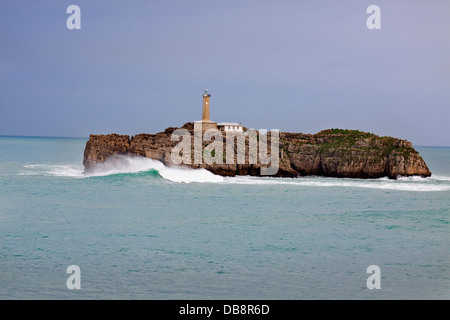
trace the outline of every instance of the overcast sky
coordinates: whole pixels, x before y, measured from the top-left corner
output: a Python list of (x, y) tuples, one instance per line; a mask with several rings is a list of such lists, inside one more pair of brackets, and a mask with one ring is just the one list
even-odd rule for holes
[[(122, 134), (155, 133), (174, 126), (201, 119), (202, 94), (205, 87), (211, 91), (211, 120), (240, 122), (245, 126), (260, 129), (313, 133), (329, 128), (356, 129), (410, 140), (415, 145), (450, 145), (450, 0), (370, 0), (336, 1), (314, 0), (303, 1), (199, 0), (104, 1), (86, 0), (31, 1), (1, 0), (0, 5), (0, 135), (61, 136), (87, 137), (91, 133), (118, 133)], [(81, 8), (81, 30), (68, 30), (66, 8), (73, 3)], [(373, 4), (381, 7), (381, 30), (369, 30), (366, 25), (368, 6)]]

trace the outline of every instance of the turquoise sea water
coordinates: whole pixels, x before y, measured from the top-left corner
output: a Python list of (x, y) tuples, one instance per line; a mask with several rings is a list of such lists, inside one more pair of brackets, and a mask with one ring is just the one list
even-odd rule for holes
[[(414, 178), (366, 180), (311, 177), (294, 179), (248, 177), (222, 178), (203, 171), (169, 169), (150, 159), (123, 159), (122, 163), (105, 165), (89, 176), (83, 174), (82, 158), (86, 139), (0, 137), (0, 299), (450, 299), (450, 148), (416, 147), (434, 173), (430, 179)], [(81, 271), (81, 290), (69, 290), (65, 284), (69, 274), (65, 272), (69, 265), (78, 265)], [(381, 269), (381, 289), (368, 290), (366, 268), (375, 264)]]

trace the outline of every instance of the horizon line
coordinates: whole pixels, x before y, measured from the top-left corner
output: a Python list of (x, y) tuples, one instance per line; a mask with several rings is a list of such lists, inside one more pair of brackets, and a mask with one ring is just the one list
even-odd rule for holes
[[(0, 134), (0, 137), (20, 138), (45, 138), (64, 139), (89, 139), (89, 137), (85, 137), (67, 136), (40, 136), (20, 135), (6, 135)], [(450, 148), (450, 145), (415, 145), (413, 144), (414, 147), (433, 147)]]
[(19, 138), (46, 138), (65, 139), (89, 139), (89, 137), (85, 137), (67, 136), (43, 136), (35, 135), (37, 136), (27, 135), (6, 135), (0, 134), (0, 137), (4, 137)]

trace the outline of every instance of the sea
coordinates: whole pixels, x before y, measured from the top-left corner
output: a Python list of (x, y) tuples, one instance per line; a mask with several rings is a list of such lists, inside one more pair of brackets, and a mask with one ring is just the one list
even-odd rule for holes
[(240, 176), (236, 177), (221, 177), (204, 170), (169, 168), (152, 159), (125, 157), (115, 164), (105, 163), (89, 174), (85, 174), (82, 160), (87, 138), (2, 137), (0, 142), (0, 299), (63, 299), (125, 299), (129, 300), (214, 299), (336, 300), (359, 299), (450, 299), (450, 147), (415, 147), (433, 172), (430, 178), (406, 177), (395, 180), (384, 178), (372, 180), (316, 177), (282, 178)]

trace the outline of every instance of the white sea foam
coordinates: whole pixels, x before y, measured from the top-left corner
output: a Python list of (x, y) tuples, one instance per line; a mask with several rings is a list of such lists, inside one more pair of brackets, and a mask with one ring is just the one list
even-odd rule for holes
[(83, 174), (88, 177), (97, 176), (106, 176), (115, 174), (128, 173), (133, 173), (144, 172), (152, 170), (160, 171), (166, 167), (160, 162), (152, 159), (140, 157), (135, 157), (117, 156), (106, 161), (102, 163), (98, 163), (89, 171)]
[(158, 171), (161, 176), (167, 180), (175, 182), (181, 182), (185, 183), (196, 182), (223, 182), (223, 177), (214, 174), (204, 169), (195, 169), (180, 167), (171, 167), (165, 166), (162, 162), (148, 158), (136, 157), (116, 157), (110, 160), (109, 160), (104, 163), (100, 163), (95, 166), (94, 170), (87, 174), (90, 176), (103, 176), (121, 173), (129, 173), (144, 172), (152, 170)]
[(450, 181), (450, 177), (446, 176), (435, 176), (433, 175), (430, 179), (438, 180), (443, 181)]
[(189, 169), (167, 168), (159, 172), (162, 177), (168, 180), (176, 182), (209, 182), (214, 183), (219, 182), (223, 182), (224, 178), (221, 176), (215, 175), (208, 171), (204, 169)]
[(19, 173), (19, 175), (44, 175), (81, 178), (107, 176), (117, 174), (147, 172), (153, 170), (157, 171), (165, 179), (170, 181), (183, 183), (196, 182), (223, 182), (223, 177), (214, 174), (204, 169), (195, 169), (179, 167), (167, 167), (162, 162), (148, 158), (138, 157), (133, 157), (117, 156), (103, 163), (98, 163), (88, 172), (84, 172), (83, 165), (69, 164), (32, 164), (23, 166), (28, 170)]
[(170, 181), (184, 183), (196, 182), (211, 183), (241, 184), (248, 185), (289, 185), (303, 187), (325, 187), (348, 188), (362, 188), (390, 190), (426, 192), (441, 191), (450, 191), (450, 177), (442, 176), (435, 176), (428, 178), (422, 178), (417, 176), (409, 177), (401, 177), (395, 181), (387, 178), (373, 179), (360, 179), (313, 177), (285, 178), (244, 176), (228, 177), (223, 177), (212, 173), (204, 169), (194, 169), (182, 167), (171, 167), (165, 166), (162, 162), (148, 158), (138, 157), (131, 157), (119, 156), (111, 159), (103, 163), (98, 163), (93, 169), (86, 173), (81, 164), (59, 164), (55, 165), (45, 164), (35, 164), (23, 166), (28, 170), (18, 174), (27, 175), (35, 175), (39, 174), (56, 176), (80, 178), (106, 176), (116, 174), (146, 172), (152, 170), (158, 171), (159, 175), (165, 179)]
[(60, 176), (75, 177), (80, 178), (84, 177), (83, 172), (83, 166), (74, 164), (34, 164), (30, 165), (24, 165), (24, 168), (31, 169), (18, 174), (20, 175), (45, 175)]
[(370, 180), (366, 179), (329, 178), (325, 177), (311, 177), (289, 178), (272, 178), (252, 177), (246, 176), (242, 177), (226, 178), (225, 182), (230, 183), (256, 185), (279, 185), (283, 184), (286, 185), (310, 187), (326, 187), (349, 188), (358, 188), (381, 189), (388, 190), (411, 191), (431, 192), (434, 191), (450, 191), (450, 184), (436, 184), (429, 178), (411, 177), (394, 180), (383, 178)]

